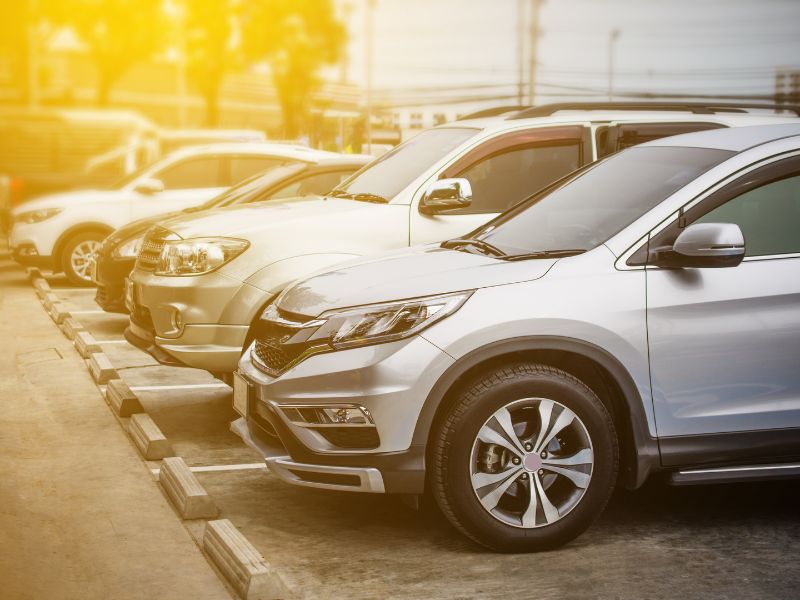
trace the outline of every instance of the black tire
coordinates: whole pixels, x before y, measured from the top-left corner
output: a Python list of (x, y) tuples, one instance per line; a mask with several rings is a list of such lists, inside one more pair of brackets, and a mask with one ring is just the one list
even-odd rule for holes
[[(499, 369), (476, 380), (454, 402), (433, 433), (430, 456), (430, 487), (433, 496), (446, 518), (462, 533), (477, 543), (495, 551), (508, 552), (527, 552), (547, 550), (563, 545), (585, 531), (603, 511), (615, 487), (619, 460), (618, 442), (612, 417), (598, 397), (579, 380), (563, 371), (545, 365), (522, 363)], [(471, 481), (472, 448), (479, 430), (496, 411), (514, 401), (528, 398), (542, 398), (551, 399), (570, 409), (581, 421), (590, 440), (593, 453), (591, 477), (579, 500), (563, 516), (551, 523), (531, 528), (510, 525), (496, 518), (480, 503)]]
[(76, 270), (73, 264), (72, 256), (78, 247), (87, 242), (99, 243), (103, 241), (107, 234), (99, 231), (84, 231), (71, 236), (62, 247), (59, 260), (63, 272), (71, 284), (80, 287), (89, 287), (95, 285), (92, 281), (86, 278)]

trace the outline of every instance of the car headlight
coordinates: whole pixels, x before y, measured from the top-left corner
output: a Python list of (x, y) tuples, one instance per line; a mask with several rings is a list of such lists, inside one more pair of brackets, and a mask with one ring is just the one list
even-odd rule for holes
[(183, 240), (166, 242), (161, 252), (158, 264), (155, 270), (155, 275), (178, 276), (190, 276), (204, 274), (219, 268), (239, 255), (249, 247), (249, 242), (245, 240), (226, 238), (196, 238)]
[(143, 234), (138, 236), (125, 240), (117, 246), (113, 252), (113, 256), (120, 258), (135, 258), (141, 248), (145, 236)]
[[(471, 295), (472, 291), (460, 292), (392, 302), (362, 306), (348, 309), (327, 311), (305, 325), (304, 330), (312, 329), (308, 336), (300, 334), (296, 337), (305, 337), (305, 348), (307, 353), (344, 349), (389, 342), (407, 338), (418, 333), (457, 311)], [(266, 321), (281, 321), (274, 302), (264, 312), (262, 319)]]
[(14, 218), (16, 222), (31, 224), (37, 223), (51, 218), (61, 213), (64, 210), (61, 208), (49, 208), (23, 212), (17, 214)]

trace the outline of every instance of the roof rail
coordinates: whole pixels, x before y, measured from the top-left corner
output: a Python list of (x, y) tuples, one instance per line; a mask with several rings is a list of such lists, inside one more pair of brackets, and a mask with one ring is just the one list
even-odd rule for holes
[(508, 120), (551, 116), (560, 111), (569, 110), (575, 110), (666, 111), (673, 111), (688, 112), (696, 114), (713, 114), (724, 112), (746, 113), (748, 109), (786, 110), (800, 117), (800, 105), (788, 104), (760, 103), (714, 102), (623, 102), (570, 102), (546, 104), (524, 109), (508, 117)]
[(510, 112), (518, 111), (531, 108), (529, 105), (509, 105), (507, 106), (499, 106), (474, 112), (463, 115), (456, 119), (456, 121), (461, 121), (471, 119), (483, 118), (503, 115), (504, 114)]

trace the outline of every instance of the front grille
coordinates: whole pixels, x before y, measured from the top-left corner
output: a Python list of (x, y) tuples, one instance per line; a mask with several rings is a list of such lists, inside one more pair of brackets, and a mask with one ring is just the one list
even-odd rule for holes
[(307, 340), (316, 328), (308, 326), (310, 319), (296, 315), (291, 315), (291, 321), (287, 313), (282, 313), (276, 309), (272, 308), (275, 319), (266, 318), (258, 321), (255, 327), (255, 342), (252, 356), (257, 367), (272, 376), (277, 377), (296, 362), (309, 348)]
[(178, 237), (168, 230), (161, 227), (153, 227), (146, 235), (143, 241), (137, 257), (136, 265), (136, 269), (147, 271), (154, 271), (159, 261), (161, 253), (166, 241)]

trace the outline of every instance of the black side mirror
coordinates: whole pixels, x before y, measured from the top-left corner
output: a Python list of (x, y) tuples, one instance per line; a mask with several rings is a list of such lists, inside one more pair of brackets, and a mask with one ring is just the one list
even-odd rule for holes
[(738, 225), (727, 223), (695, 223), (687, 227), (680, 233), (672, 246), (650, 249), (648, 264), (668, 268), (722, 268), (739, 266), (745, 255), (745, 242), (743, 234)]
[(419, 211), (424, 214), (437, 214), (444, 211), (470, 206), (472, 200), (472, 189), (469, 181), (464, 178), (447, 178), (434, 181), (424, 193), (419, 203)]

